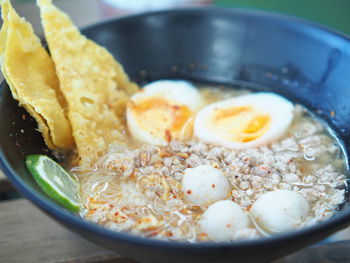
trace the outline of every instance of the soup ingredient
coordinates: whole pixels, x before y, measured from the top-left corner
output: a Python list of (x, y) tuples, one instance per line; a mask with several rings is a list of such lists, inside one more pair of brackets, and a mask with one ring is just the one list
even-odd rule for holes
[(68, 173), (57, 163), (48, 157), (43, 155), (30, 155), (26, 157), (26, 166), (33, 176), (38, 185), (40, 186), (44, 193), (67, 209), (73, 212), (79, 212), (81, 204), (80, 205), (79, 188), (79, 184), (75, 178)]
[(13, 98), (19, 102), (19, 105), (24, 107), (36, 121), (38, 125), (38, 129), (42, 134), (46, 144), (50, 149), (61, 150), (73, 149), (74, 145), (70, 123), (65, 115), (66, 102), (59, 88), (59, 83), (55, 71), (54, 65), (49, 55), (41, 44), (40, 40), (35, 34), (31, 25), (18, 15), (12, 7), (9, 0), (3, 0), (1, 4), (3, 24), (1, 29), (0, 36), (1, 70), (10, 88)]
[(182, 179), (182, 189), (184, 196), (185, 200), (192, 204), (199, 205), (213, 202), (227, 198), (230, 193), (231, 189), (231, 185), (227, 178), (220, 170), (215, 168), (210, 165), (200, 165), (194, 168), (189, 168), (185, 170)]
[(201, 230), (211, 238), (215, 241), (229, 241), (234, 239), (234, 235), (240, 230), (245, 229), (249, 227), (249, 218), (248, 216), (239, 205), (232, 201), (228, 200), (223, 200), (215, 203), (210, 206), (203, 214), (199, 222)]
[(129, 131), (134, 138), (141, 142), (153, 145), (161, 146), (165, 146), (173, 139), (188, 139), (192, 137), (193, 129), (193, 122), (194, 114), (202, 105), (202, 97), (196, 88), (190, 82), (177, 80), (162, 80), (148, 84), (139, 92), (133, 95), (130, 100), (127, 107), (127, 122)]
[(290, 230), (294, 229), (303, 223), (307, 219), (309, 212), (309, 205), (303, 196), (293, 191), (287, 190), (276, 190), (274, 191), (268, 192), (262, 195), (254, 204), (251, 211), (252, 214), (257, 223), (265, 230), (271, 233), (281, 232)]
[(233, 149), (242, 149), (264, 145), (278, 139), (285, 134), (293, 119), (293, 111), (294, 107), (292, 103), (282, 97), (272, 93), (256, 93), (254, 94), (245, 95), (211, 104), (203, 108), (197, 115), (194, 126), (194, 133), (197, 138), (205, 142), (226, 147)]
[[(174, 140), (164, 147), (141, 145), (137, 149), (133, 143), (130, 148), (116, 148), (101, 158), (94, 168), (75, 167), (70, 171), (77, 176), (82, 186), (81, 194), (84, 205), (80, 214), (86, 219), (116, 231), (126, 231), (133, 234), (160, 239), (194, 242), (210, 241), (214, 240), (201, 230), (199, 222), (203, 214), (212, 203), (206, 203), (199, 205), (191, 205), (185, 198), (181, 183), (187, 168), (209, 165), (220, 171), (229, 181), (232, 188), (225, 200), (232, 200), (246, 211), (251, 211), (253, 205), (263, 194), (277, 189), (293, 191), (303, 196), (308, 203), (310, 208), (307, 219), (297, 226), (298, 229), (314, 225), (331, 217), (337, 212), (337, 207), (344, 200), (345, 190), (341, 187), (344, 183), (346, 167), (342, 152), (337, 141), (332, 138), (323, 124), (300, 106), (296, 104), (293, 122), (285, 136), (265, 146), (240, 150), (234, 150), (200, 141), (196, 138), (183, 141)], [(248, 228), (241, 229), (234, 234), (232, 240), (250, 239), (265, 235), (268, 231), (259, 226), (247, 212), (251, 222)], [(154, 226), (147, 230), (139, 228), (139, 223), (150, 216), (158, 219), (147, 221)], [(232, 89), (224, 90), (213, 91), (218, 100), (223, 100), (219, 96), (221, 91), (225, 97)]]
[(124, 112), (129, 95), (137, 90), (136, 84), (130, 82), (121, 66), (105, 48), (98, 45), (81, 34), (67, 15), (54, 6), (50, 0), (37, 0), (40, 10), (42, 23), (52, 58), (56, 67), (56, 72), (60, 83), (60, 87), (68, 102), (68, 114), (77, 148), (81, 166), (91, 166), (100, 156), (104, 155), (111, 145), (122, 144), (126, 142), (124, 119)]

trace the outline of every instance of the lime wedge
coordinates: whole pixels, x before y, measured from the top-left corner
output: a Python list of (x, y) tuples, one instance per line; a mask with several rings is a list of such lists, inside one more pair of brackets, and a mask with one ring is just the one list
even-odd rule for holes
[(36, 182), (47, 195), (70, 211), (74, 212), (78, 212), (80, 209), (79, 184), (76, 179), (72, 176), (66, 171), (57, 163), (55, 161), (44, 155), (30, 155), (26, 157), (26, 166), (33, 176)]

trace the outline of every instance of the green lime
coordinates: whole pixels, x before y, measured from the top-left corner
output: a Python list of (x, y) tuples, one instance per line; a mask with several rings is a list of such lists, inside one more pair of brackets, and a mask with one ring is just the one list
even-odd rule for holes
[(44, 155), (30, 155), (26, 157), (26, 166), (33, 176), (36, 182), (47, 195), (70, 211), (74, 212), (78, 212), (80, 209), (79, 184), (76, 179), (72, 176), (66, 171), (57, 163), (55, 161)]

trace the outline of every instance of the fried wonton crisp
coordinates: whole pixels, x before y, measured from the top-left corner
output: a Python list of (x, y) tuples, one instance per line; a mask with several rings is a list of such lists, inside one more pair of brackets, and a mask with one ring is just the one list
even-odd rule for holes
[(63, 150), (72, 149), (74, 145), (70, 123), (64, 113), (66, 104), (63, 94), (60, 92), (58, 79), (57, 79), (53, 62), (47, 52), (43, 47), (39, 39), (35, 34), (31, 25), (18, 15), (12, 7), (9, 0), (2, 0), (1, 4), (3, 24), (0, 34), (1, 69), (14, 97), (34, 118), (38, 124), (38, 129), (42, 134), (46, 143), (49, 148), (57, 150)]
[(90, 166), (114, 144), (122, 144), (126, 141), (124, 117), (126, 103), (130, 94), (137, 90), (136, 84), (130, 82), (122, 67), (107, 50), (82, 35), (67, 15), (53, 5), (50, 0), (38, 0), (37, 3), (40, 9), (42, 22), (52, 58), (56, 67), (56, 72), (60, 82), (60, 87), (67, 100), (69, 110), (68, 114), (77, 148), (81, 165)]

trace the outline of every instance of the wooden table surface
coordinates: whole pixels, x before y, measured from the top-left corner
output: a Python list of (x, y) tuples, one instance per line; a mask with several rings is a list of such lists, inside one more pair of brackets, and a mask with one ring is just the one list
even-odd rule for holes
[(66, 229), (47, 216), (27, 200), (20, 198), (5, 200), (7, 196), (14, 193), (14, 190), (0, 169), (0, 262), (8, 263), (53, 262), (68, 262), (72, 263), (77, 262), (87, 263), (98, 262), (106, 263), (110, 262), (123, 263), (132, 263), (133, 261), (122, 257), (112, 252), (108, 251), (93, 244)]
[(134, 261), (124, 258), (114, 253), (97, 246), (82, 238), (61, 226), (42, 212), (27, 200), (20, 198), (5, 200), (8, 195), (13, 194), (15, 190), (10, 184), (0, 169), (0, 263), (15, 263), (60, 262), (73, 263), (77, 262), (82, 263), (102, 262), (103, 263), (113, 262), (118, 263), (133, 263)]
[(132, 263), (133, 261), (121, 257), (114, 253), (99, 247), (81, 238), (75, 234), (67, 230), (40, 211), (28, 201), (23, 199), (7, 201), (0, 202), (0, 262), (34, 262), (101, 262)]

